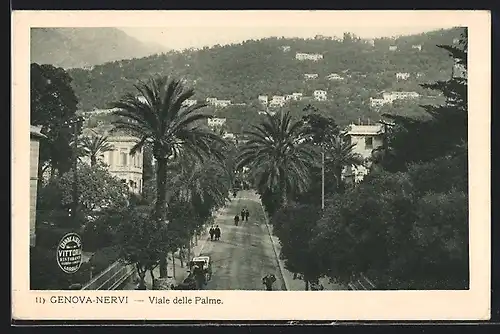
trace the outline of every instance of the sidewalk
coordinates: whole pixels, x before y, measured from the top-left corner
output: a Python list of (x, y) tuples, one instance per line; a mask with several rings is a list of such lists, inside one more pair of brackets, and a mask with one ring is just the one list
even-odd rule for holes
[[(269, 222), (269, 220), (262, 204), (259, 197), (255, 195), (255, 200), (259, 202), (264, 213), (265, 221), (266, 225), (268, 229), (273, 246), (277, 255), (280, 269), (285, 285), (286, 290), (291, 291), (305, 291), (305, 281), (302, 279), (293, 279), (294, 274), (286, 269), (284, 262), (280, 257), (281, 251), (281, 247), (280, 242), (278, 237), (274, 235), (273, 230), (273, 226)], [(347, 289), (337, 284), (331, 283), (328, 278), (320, 278), (319, 281), (323, 286), (325, 290), (347, 290)]]

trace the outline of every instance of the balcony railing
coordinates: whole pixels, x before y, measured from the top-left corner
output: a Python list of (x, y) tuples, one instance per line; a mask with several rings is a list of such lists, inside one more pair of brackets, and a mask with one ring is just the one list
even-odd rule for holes
[(354, 280), (350, 283), (348, 285), (349, 290), (372, 290), (376, 289), (376, 287), (374, 283), (365, 276), (361, 275), (362, 276), (358, 279)]
[(82, 290), (115, 290), (132, 275), (135, 273), (135, 267), (132, 265), (126, 265), (120, 262), (121, 261), (117, 261), (114, 263), (105, 270), (95, 277), (85, 285), (83, 286)]

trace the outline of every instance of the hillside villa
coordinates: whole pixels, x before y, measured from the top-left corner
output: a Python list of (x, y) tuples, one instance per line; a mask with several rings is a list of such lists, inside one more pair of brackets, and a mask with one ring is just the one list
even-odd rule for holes
[(192, 106), (197, 104), (197, 100), (189, 99), (186, 100), (181, 104), (186, 107)]
[(208, 126), (212, 128), (215, 127), (219, 127), (223, 126), (226, 122), (226, 118), (222, 118), (212, 117), (207, 119)]
[(273, 107), (282, 107), (284, 106), (286, 101), (284, 96), (273, 96), (271, 101), (270, 102), (270, 106)]
[(396, 79), (399, 80), (407, 80), (410, 76), (410, 74), (406, 72), (400, 72), (396, 73)]
[[(101, 153), (97, 158), (97, 160), (103, 163), (110, 174), (120, 179), (128, 186), (130, 191), (139, 195), (142, 191), (143, 161), (143, 153), (142, 149), (138, 150), (135, 154), (131, 154), (130, 151), (135, 144), (138, 143), (139, 139), (133, 136), (118, 134), (110, 134), (109, 130), (105, 130), (101, 133), (108, 136), (107, 142), (113, 147), (113, 150)], [(82, 162), (89, 164), (90, 162), (90, 157), (86, 156), (81, 158)], [(82, 134), (83, 136), (87, 135), (91, 129), (85, 129)]]
[(209, 97), (207, 98), (206, 99), (206, 103), (209, 105), (219, 108), (223, 108), (228, 106), (232, 104), (231, 100), (219, 100), (216, 98)]
[(383, 92), (383, 99), (390, 102), (391, 104), (394, 100), (403, 99), (414, 99), (419, 97), (421, 95), (416, 92), (410, 92), (395, 91), (391, 92)]
[(258, 95), (258, 100), (261, 104), (266, 105), (268, 104), (268, 96), (260, 95), (259, 97)]
[(326, 77), (327, 80), (343, 80), (344, 78), (338, 74), (334, 73), (331, 74)]
[(304, 74), (304, 79), (307, 80), (311, 80), (316, 79), (320, 76), (317, 74)]
[(370, 106), (373, 108), (377, 108), (381, 107), (389, 102), (384, 99), (375, 98), (371, 98), (370, 96)]
[(327, 92), (323, 90), (315, 90), (313, 93), (314, 98), (318, 101), (326, 101), (327, 99)]
[(295, 59), (303, 61), (304, 60), (308, 60), (317, 61), (321, 59), (323, 59), (323, 55), (321, 54), (300, 53), (296, 53)]
[(347, 141), (351, 144), (355, 144), (353, 148), (353, 152), (359, 154), (366, 161), (364, 165), (358, 166), (349, 166), (344, 169), (343, 173), (345, 179), (356, 183), (361, 181), (368, 173), (370, 165), (371, 164), (368, 159), (372, 156), (372, 151), (377, 148), (383, 145), (383, 141), (384, 129), (382, 124), (368, 125), (362, 125), (350, 124), (345, 130), (344, 134), (346, 135)]
[(208, 105), (214, 105), (215, 103), (216, 100), (217, 102), (217, 98), (207, 97), (206, 100), (205, 100)]
[(216, 100), (213, 105), (216, 107), (221, 108), (223, 108), (231, 105), (232, 104), (231, 100)]

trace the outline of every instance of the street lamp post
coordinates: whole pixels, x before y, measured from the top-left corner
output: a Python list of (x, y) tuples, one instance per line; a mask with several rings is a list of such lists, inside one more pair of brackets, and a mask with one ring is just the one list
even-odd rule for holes
[(321, 206), (322, 210), (324, 210), (325, 204), (325, 158), (324, 147), (322, 147), (322, 153), (321, 151), (322, 159), (322, 181), (321, 190), (322, 196), (321, 201), (322, 199)]
[(77, 217), (79, 206), (79, 202), (78, 204), (79, 199), (78, 178), (77, 166), (78, 158), (77, 145), (79, 125), (84, 120), (80, 117), (77, 117), (66, 122), (69, 126), (73, 128), (73, 137), (74, 135), (73, 144), (73, 173), (72, 206), (72, 217), (76, 226), (78, 224)]

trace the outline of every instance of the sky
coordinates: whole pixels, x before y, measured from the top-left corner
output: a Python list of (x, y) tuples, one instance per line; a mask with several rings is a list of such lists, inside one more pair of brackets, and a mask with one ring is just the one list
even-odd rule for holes
[(221, 45), (235, 43), (239, 43), (245, 40), (254, 39), (258, 39), (275, 36), (307, 38), (311, 38), (317, 35), (334, 36), (342, 37), (344, 32), (350, 32), (362, 38), (371, 38), (386, 37), (417, 34), (435, 30), (451, 28), (456, 25), (446, 24), (430, 24), (432, 25), (408, 26), (373, 26), (369, 27), (365, 26), (345, 27), (326, 26), (322, 27), (294, 26), (281, 27), (273, 26), (266, 27), (260, 26), (254, 27), (243, 26), (239, 27), (233, 26), (192, 26), (161, 28), (153, 27), (135, 27), (119, 28), (131, 36), (136, 38), (141, 41), (158, 44), (171, 49), (179, 50), (187, 48), (201, 48), (205, 46), (210, 47), (217, 44)]

